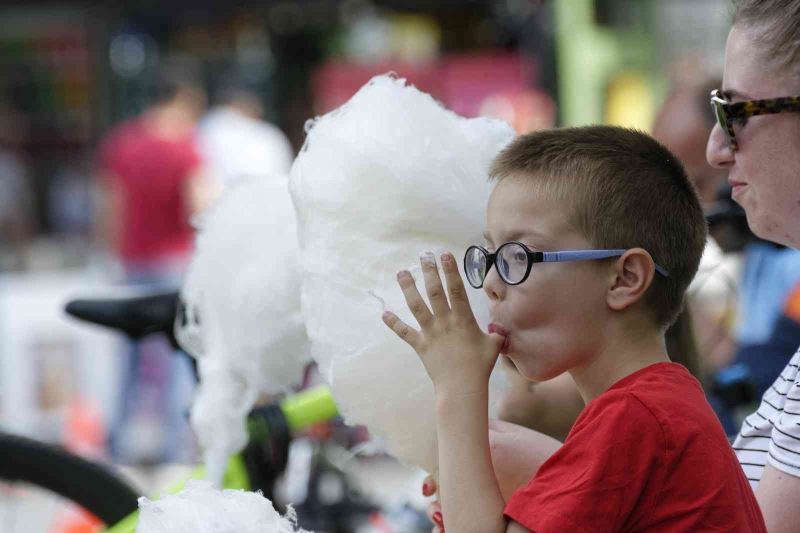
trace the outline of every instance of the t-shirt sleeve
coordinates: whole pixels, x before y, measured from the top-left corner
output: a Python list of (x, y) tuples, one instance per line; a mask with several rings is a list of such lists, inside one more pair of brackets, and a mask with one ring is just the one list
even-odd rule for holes
[(620, 531), (625, 524), (630, 525), (631, 515), (635, 507), (638, 514), (646, 515), (653, 502), (642, 501), (644, 488), (649, 483), (658, 483), (661, 478), (652, 474), (664, 462), (666, 439), (661, 426), (652, 414), (636, 396), (628, 392), (620, 391), (606, 394), (588, 405), (562, 447), (544, 464), (530, 483), (513, 494), (505, 509), (506, 516), (537, 533), (572, 531)]
[(800, 372), (796, 371), (800, 363), (800, 348), (798, 351), (792, 359), (786, 368), (791, 371), (795, 378), (786, 391), (785, 402), (782, 409), (775, 414), (774, 424), (771, 432), (768, 453), (768, 461), (772, 466), (785, 473), (800, 478)]

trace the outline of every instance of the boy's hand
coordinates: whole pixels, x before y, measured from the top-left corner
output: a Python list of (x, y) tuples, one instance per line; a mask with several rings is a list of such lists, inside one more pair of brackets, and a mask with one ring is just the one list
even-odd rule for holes
[(497, 334), (485, 334), (479, 327), (470, 306), (464, 286), (453, 254), (446, 253), (441, 256), (447, 287), (447, 297), (442, 285), (435, 259), (432, 254), (420, 257), (425, 285), (432, 310), (428, 307), (422, 298), (410, 273), (404, 270), (398, 274), (398, 281), (410, 310), (421, 327), (420, 332), (403, 323), (394, 313), (388, 311), (383, 314), (383, 320), (396, 334), (413, 348), (420, 357), (437, 392), (445, 391), (449, 394), (470, 394), (483, 391), (488, 384), (488, 380), (505, 338)]

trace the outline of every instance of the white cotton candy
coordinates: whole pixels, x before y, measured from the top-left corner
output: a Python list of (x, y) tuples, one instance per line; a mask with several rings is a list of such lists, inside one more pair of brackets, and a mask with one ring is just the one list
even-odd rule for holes
[[(370, 81), (346, 105), (310, 123), (305, 145), (291, 169), (291, 193), (297, 209), (303, 270), (302, 307), (314, 357), (331, 386), (340, 411), (349, 423), (366, 425), (372, 432), (384, 438), (389, 452), (404, 461), (435, 471), (437, 455), (432, 385), (417, 355), (381, 322), (383, 303), (408, 323), (416, 326), (394, 277), (399, 270), (418, 266), (420, 253), (451, 251), (460, 259), (467, 246), (483, 242), (486, 206), (491, 187), (487, 180), (490, 162), (515, 134), (504, 122), (484, 118), (466, 119), (446, 110), (428, 95), (392, 77), (379, 76)], [(488, 323), (488, 303), (481, 291), (469, 290), (472, 306), (482, 328)]]
[(201, 481), (189, 481), (185, 489), (178, 494), (166, 496), (160, 499), (152, 501), (144, 497), (139, 499), (140, 513), (136, 533), (292, 533), (305, 531), (296, 529), (296, 516), (290, 507), (286, 516), (281, 516), (273, 507), (272, 503), (259, 493), (231, 490), (220, 491), (213, 488), (211, 482)]
[(228, 188), (214, 206), (199, 222), (196, 250), (182, 292), (186, 306), (187, 324), (178, 324), (177, 333), (180, 343), (198, 359), (200, 382), (192, 411), (192, 424), (203, 450), (211, 480), (219, 484), (229, 455), (238, 452), (246, 442), (245, 417), (260, 394), (282, 392), (299, 383), (304, 366), (310, 359), (310, 349), (300, 309), (300, 274), (297, 263), (298, 248), (294, 208), (289, 195), (287, 178), (269, 179), (259, 177), (241, 180)]

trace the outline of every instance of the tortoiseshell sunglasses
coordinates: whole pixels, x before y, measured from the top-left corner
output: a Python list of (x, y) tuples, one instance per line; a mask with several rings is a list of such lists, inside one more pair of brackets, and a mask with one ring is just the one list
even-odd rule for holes
[(748, 117), (759, 115), (773, 114), (785, 112), (800, 112), (800, 96), (772, 98), (772, 99), (753, 100), (731, 103), (722, 90), (713, 90), (711, 94), (710, 103), (718, 124), (725, 134), (730, 147), (735, 152), (738, 148), (734, 126), (743, 127)]

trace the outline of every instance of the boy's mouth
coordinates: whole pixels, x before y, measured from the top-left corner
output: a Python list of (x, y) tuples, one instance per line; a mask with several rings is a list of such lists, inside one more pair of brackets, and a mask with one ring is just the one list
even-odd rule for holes
[(495, 333), (507, 337), (509, 333), (507, 329), (500, 325), (493, 322), (488, 325), (488, 334), (493, 334)]
[(488, 325), (488, 330), (489, 334), (497, 334), (502, 335), (505, 339), (500, 351), (501, 354), (505, 354), (508, 353), (510, 342), (510, 338), (508, 330), (502, 326), (493, 322)]
[(504, 342), (500, 350), (500, 354), (507, 354), (509, 353), (510, 343), (510, 338), (511, 337), (507, 336), (504, 338)]

